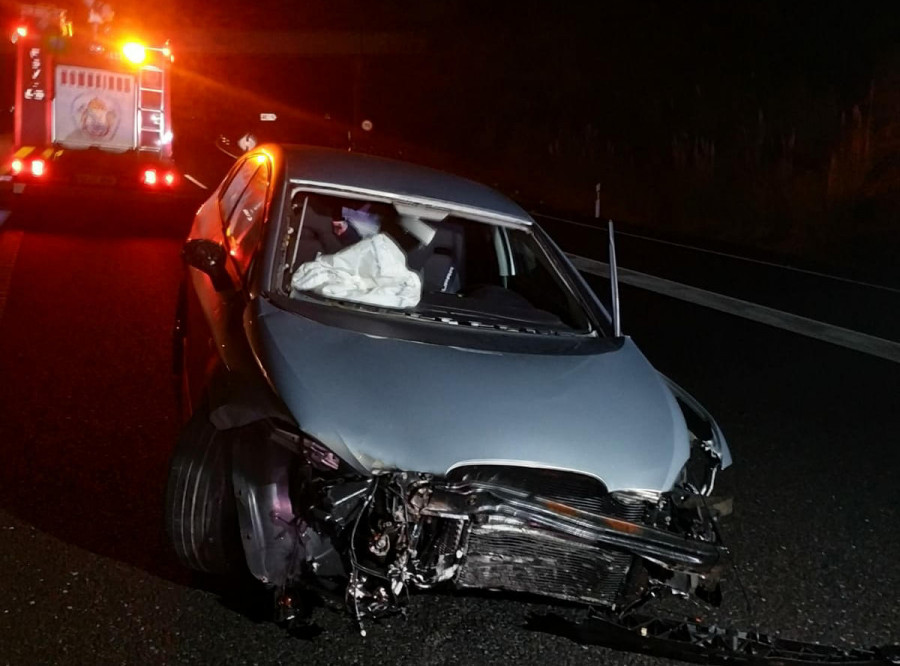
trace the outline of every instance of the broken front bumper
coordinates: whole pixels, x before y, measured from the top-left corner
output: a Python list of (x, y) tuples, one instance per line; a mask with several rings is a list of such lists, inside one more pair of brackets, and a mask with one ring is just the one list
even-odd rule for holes
[(442, 546), (443, 552), (456, 553), (456, 564), (451, 576), (458, 587), (477, 589), (497, 589), (529, 593), (613, 608), (644, 590), (630, 590), (631, 573), (649, 563), (682, 592), (691, 592), (701, 583), (706, 590), (714, 590), (728, 559), (726, 550), (721, 544), (695, 539), (617, 516), (598, 513), (506, 486), (477, 481), (435, 487), (421, 515), (441, 519), (449, 536)]

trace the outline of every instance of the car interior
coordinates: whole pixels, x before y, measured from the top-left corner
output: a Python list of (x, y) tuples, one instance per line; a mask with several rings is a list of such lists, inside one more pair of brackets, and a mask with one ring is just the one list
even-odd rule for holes
[(282, 278), (283, 291), (295, 298), (303, 296), (291, 287), (291, 278), (300, 266), (323, 255), (336, 254), (377, 233), (388, 235), (404, 253), (407, 267), (421, 279), (421, 299), (414, 309), (418, 316), (437, 311), (452, 312), (459, 318), (527, 323), (552, 329), (586, 331), (591, 329), (581, 304), (556, 273), (532, 235), (525, 231), (463, 218), (441, 211), (376, 201), (363, 201), (310, 192), (300, 191), (293, 196), (291, 229), (286, 256), (290, 258)]

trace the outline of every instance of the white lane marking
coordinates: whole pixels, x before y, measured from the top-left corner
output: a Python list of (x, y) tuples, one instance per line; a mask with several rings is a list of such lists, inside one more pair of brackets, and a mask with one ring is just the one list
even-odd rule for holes
[(184, 174), (184, 178), (185, 178), (197, 186), (205, 190), (209, 189), (207, 186), (195, 178), (188, 174)]
[[(896, 288), (885, 285), (863, 281), (853, 279), (800, 268), (788, 265), (745, 257), (739, 255), (712, 250), (637, 234), (624, 232), (617, 230), (616, 234), (680, 248), (766, 266), (846, 283), (900, 294), (900, 288)], [(601, 227), (595, 224), (585, 223), (549, 215), (532, 212), (533, 216), (545, 218), (574, 225), (593, 229), (602, 232), (606, 232), (606, 226)]]
[[(620, 282), (772, 326), (892, 361), (900, 363), (900, 343), (774, 309), (643, 273), (618, 267), (618, 276)], [(608, 278), (609, 274), (608, 264), (569, 253), (569, 257), (578, 270)]]
[(8, 232), (0, 233), (0, 321), (2, 318), (7, 299), (9, 286), (11, 281), (13, 270), (21, 242), (24, 235), (23, 231)]

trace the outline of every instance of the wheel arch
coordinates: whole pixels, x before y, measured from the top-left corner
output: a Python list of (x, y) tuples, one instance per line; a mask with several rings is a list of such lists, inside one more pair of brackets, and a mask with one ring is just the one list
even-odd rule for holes
[(290, 475), (296, 461), (296, 451), (271, 437), (273, 430), (267, 421), (257, 421), (242, 428), (247, 435), (235, 438), (232, 453), (232, 476), (241, 540), (248, 569), (261, 583), (279, 586), (287, 582), (301, 547), (299, 533), (291, 497)]

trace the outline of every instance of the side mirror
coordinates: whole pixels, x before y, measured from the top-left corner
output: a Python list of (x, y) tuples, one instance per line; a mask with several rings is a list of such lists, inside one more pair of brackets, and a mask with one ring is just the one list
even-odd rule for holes
[(244, 152), (248, 152), (254, 148), (258, 145), (258, 141), (256, 137), (251, 133), (247, 132), (238, 139), (237, 144)]
[(188, 265), (197, 269), (209, 276), (216, 291), (224, 291), (236, 288), (227, 268), (227, 256), (225, 246), (207, 239), (191, 239), (186, 242), (182, 250), (182, 256)]

